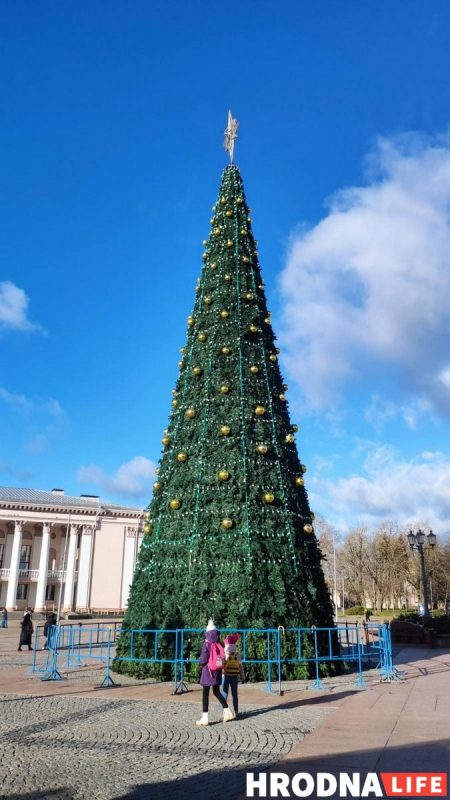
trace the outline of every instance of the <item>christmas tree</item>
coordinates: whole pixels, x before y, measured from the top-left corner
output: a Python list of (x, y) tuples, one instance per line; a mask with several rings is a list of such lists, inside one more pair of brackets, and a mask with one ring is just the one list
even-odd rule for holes
[(304, 480), (305, 466), (300, 462), (295, 441), (298, 426), (291, 423), (276, 342), (267, 305), (250, 215), (239, 170), (232, 162), (223, 172), (208, 239), (204, 241), (203, 266), (197, 284), (193, 314), (187, 318), (187, 340), (183, 345), (168, 427), (162, 435), (163, 448), (124, 623), (125, 628), (203, 627), (211, 615), (219, 627), (333, 626), (332, 606), (321, 566), (321, 555), (316, 538)]

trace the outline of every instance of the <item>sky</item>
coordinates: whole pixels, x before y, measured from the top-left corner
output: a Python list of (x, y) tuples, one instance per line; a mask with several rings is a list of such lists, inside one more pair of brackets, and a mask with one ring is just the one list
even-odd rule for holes
[(450, 66), (450, 6), (446, 1), (250, 0), (232, 6), (204, 0), (18, 2), (0, 2), (1, 205), (0, 242), (0, 485), (65, 489), (67, 494), (89, 493), (137, 507), (148, 503), (185, 335), (210, 217), (226, 156), (221, 144), (229, 107), (240, 122), (236, 156), (244, 181), (286, 379), (292, 419), (301, 427), (297, 440), (312, 508), (343, 531), (360, 524), (375, 526), (387, 519), (404, 524), (430, 524), (442, 536), (450, 532), (450, 114), (448, 105)]

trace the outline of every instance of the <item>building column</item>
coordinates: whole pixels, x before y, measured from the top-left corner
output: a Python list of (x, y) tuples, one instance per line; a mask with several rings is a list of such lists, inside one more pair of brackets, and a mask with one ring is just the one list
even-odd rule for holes
[(76, 609), (87, 609), (89, 602), (89, 593), (90, 575), (92, 552), (94, 526), (83, 525), (78, 568), (78, 579), (77, 584)]
[(50, 542), (51, 523), (43, 523), (42, 539), (39, 563), (39, 572), (37, 584), (35, 606), (35, 611), (41, 612), (45, 610), (45, 596), (47, 583), (48, 565)]
[(77, 552), (77, 546), (79, 526), (77, 525), (70, 525), (70, 533), (65, 582), (63, 606), (63, 611), (68, 612), (73, 611), (73, 601), (75, 577), (76, 558)]
[(136, 557), (137, 534), (138, 532), (136, 527), (130, 527), (132, 526), (126, 528), (126, 536), (124, 546), (122, 572), (122, 586), (120, 604), (120, 609), (125, 609), (128, 604), (128, 597), (135, 567)]
[(6, 607), (8, 611), (14, 611), (16, 608), (16, 598), (19, 572), (20, 556), (23, 522), (21, 521), (15, 521), (15, 527), (13, 543), (10, 566), (10, 574), (8, 582), (6, 601)]

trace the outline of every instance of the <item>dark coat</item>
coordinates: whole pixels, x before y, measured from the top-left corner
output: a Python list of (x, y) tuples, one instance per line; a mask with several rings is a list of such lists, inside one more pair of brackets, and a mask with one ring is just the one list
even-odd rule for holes
[(208, 663), (210, 652), (210, 646), (212, 642), (219, 642), (219, 637), (218, 632), (215, 630), (205, 632), (205, 637), (200, 656), (200, 664), (201, 668), (200, 685), (206, 687), (220, 685), (222, 680), (222, 670), (211, 671), (207, 665)]
[(31, 646), (31, 642), (33, 631), (33, 626), (30, 613), (25, 614), (21, 623), (21, 631), (19, 645), (20, 646), (24, 645)]
[(57, 619), (57, 617), (55, 613), (51, 613), (47, 616), (43, 631), (45, 637), (48, 638), (50, 634), (51, 628), (52, 626), (56, 625)]

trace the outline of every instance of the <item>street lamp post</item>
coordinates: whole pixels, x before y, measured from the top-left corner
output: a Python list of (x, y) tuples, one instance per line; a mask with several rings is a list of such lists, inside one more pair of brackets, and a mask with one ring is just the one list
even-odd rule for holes
[[(408, 542), (412, 551), (417, 550), (419, 556), (423, 599), (424, 617), (428, 617), (430, 612), (429, 606), (428, 583), (425, 562), (424, 547), (434, 548), (436, 544), (436, 536), (431, 529), (427, 536), (425, 534), (420, 528), (415, 534), (411, 529), (408, 535)], [(427, 545), (424, 544), (427, 539)]]

